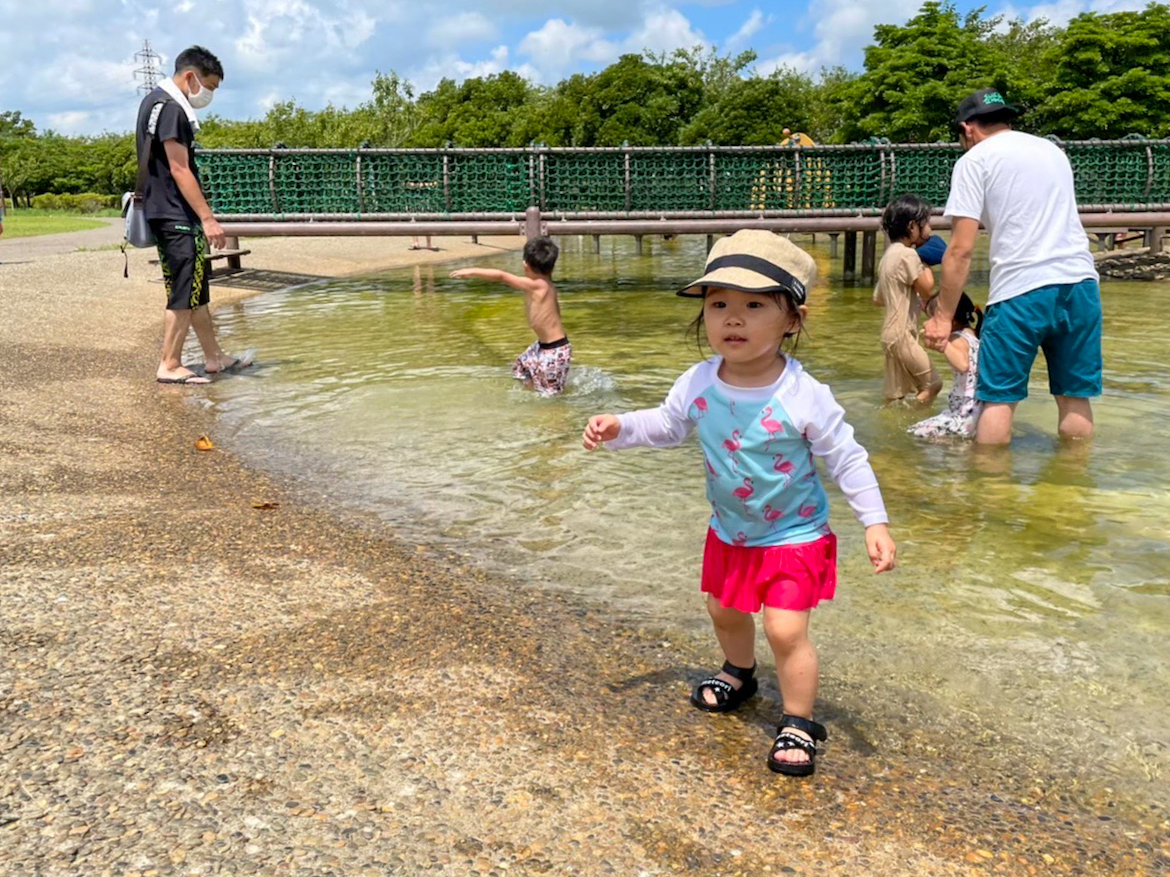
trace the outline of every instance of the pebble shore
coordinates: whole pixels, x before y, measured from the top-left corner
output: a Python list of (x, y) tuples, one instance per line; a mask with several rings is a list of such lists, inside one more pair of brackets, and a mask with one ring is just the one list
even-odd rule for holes
[[(1163, 805), (1119, 813), (1103, 792), (1082, 793), (1067, 784), (1068, 772), (1029, 764), (1026, 742), (977, 725), (951, 738), (921, 729), (912, 702), (898, 702), (881, 684), (824, 676), (820, 716), (832, 735), (813, 779), (796, 781), (771, 775), (764, 762), (781, 706), (774, 679), (741, 713), (710, 717), (687, 705), (689, 687), (719, 663), (715, 644), (613, 619), (603, 607), (484, 572), (432, 547), (405, 542), (377, 519), (325, 507), (247, 466), (226, 447), (197, 451), (196, 439), (217, 432), (194, 387), (161, 387), (153, 381), (164, 296), (148, 251), (131, 252), (128, 281), (119, 252), (99, 250), (20, 257), (19, 241), (0, 241), (0, 694), (0, 874), (147, 877), (158, 875), (661, 875), (1153, 875), (1170, 873), (1170, 834)], [(489, 253), (514, 261), (519, 238), (468, 243), (437, 237), (442, 253), (407, 251), (407, 240), (322, 238), (247, 240), (249, 270), (325, 277)], [(228, 281), (212, 288), (218, 306), (251, 292)]]

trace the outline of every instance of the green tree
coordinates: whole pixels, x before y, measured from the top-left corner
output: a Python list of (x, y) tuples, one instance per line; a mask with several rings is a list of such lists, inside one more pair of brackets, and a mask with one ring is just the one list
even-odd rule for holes
[(835, 95), (843, 123), (833, 138), (843, 143), (879, 135), (896, 142), (926, 142), (952, 138), (949, 130), (956, 105), (964, 95), (977, 88), (990, 85), (1006, 88), (1006, 71), (996, 68), (996, 58), (986, 41), (1000, 19), (982, 19), (982, 8), (961, 16), (952, 4), (928, 0), (905, 25), (878, 25), (875, 29), (875, 43), (865, 49), (864, 72)]
[(783, 68), (767, 78), (737, 79), (726, 86), (718, 99), (697, 113), (681, 132), (680, 142), (685, 145), (700, 144), (708, 140), (719, 145), (766, 145), (781, 142), (785, 127), (795, 131), (808, 131), (812, 118), (810, 112), (815, 103), (815, 88), (811, 78)]
[(375, 147), (396, 148), (405, 145), (410, 139), (420, 122), (420, 115), (414, 94), (414, 86), (392, 70), (388, 75), (378, 72), (371, 86), (373, 94), (372, 100), (358, 108), (359, 124), (369, 126), (362, 140)]
[(518, 141), (517, 124), (523, 117), (522, 111), (533, 95), (535, 88), (513, 71), (505, 71), (499, 74), (468, 79), (459, 85), (450, 79), (443, 79), (435, 89), (420, 96), (417, 108), (421, 120), (408, 139), (408, 145), (434, 147), (441, 146), (448, 142), (461, 147), (496, 147), (522, 144)]
[(1, 111), (0, 116), (0, 141), (10, 137), (34, 137), (36, 133), (35, 125), (31, 120), (23, 118), (21, 111)]
[(591, 79), (592, 88), (581, 107), (582, 120), (577, 127), (577, 146), (615, 146), (627, 142), (631, 145), (661, 145), (676, 144), (683, 125), (699, 110), (703, 102), (703, 81), (696, 71), (677, 61), (666, 64), (654, 63), (639, 55), (629, 53)]
[(1046, 95), (1035, 114), (1035, 123), (1048, 133), (1068, 138), (1118, 138), (1133, 133), (1149, 136), (1165, 136), (1170, 130), (1170, 6), (1152, 3), (1142, 11), (1105, 14), (1085, 13), (1073, 19), (1049, 52), (1048, 60), (1055, 69)]
[[(986, 42), (991, 54), (993, 68), (1001, 73), (999, 84), (1006, 87), (1011, 102), (1028, 110), (1038, 106), (1042, 101), (1055, 75), (1056, 59), (1053, 50), (1057, 45), (1063, 31), (1041, 19), (1027, 24), (1019, 20), (1009, 22), (1006, 29), (997, 28), (987, 36)], [(1028, 112), (1021, 121), (1022, 128), (1034, 128), (1037, 120)]]
[(835, 133), (845, 125), (845, 110), (847, 103), (844, 94), (858, 78), (859, 74), (840, 66), (822, 69), (815, 84), (808, 113), (809, 120), (806, 132), (820, 143), (832, 142)]

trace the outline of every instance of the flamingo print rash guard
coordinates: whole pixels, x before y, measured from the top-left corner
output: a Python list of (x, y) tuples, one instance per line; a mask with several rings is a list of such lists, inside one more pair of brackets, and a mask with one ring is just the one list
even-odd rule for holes
[(663, 447), (678, 445), (695, 429), (701, 444), (707, 495), (713, 510), (710, 526), (725, 543), (751, 547), (811, 542), (829, 533), (829, 503), (813, 458), (820, 457), (863, 526), (889, 522), (880, 491), (865, 449), (858, 443), (830, 389), (807, 374), (798, 361), (788, 356), (783, 374), (772, 386), (754, 388), (733, 387), (717, 377), (722, 358), (717, 356), (691, 368), (678, 379), (661, 406), (619, 415), (620, 434), (605, 447), (620, 449), (642, 446)]

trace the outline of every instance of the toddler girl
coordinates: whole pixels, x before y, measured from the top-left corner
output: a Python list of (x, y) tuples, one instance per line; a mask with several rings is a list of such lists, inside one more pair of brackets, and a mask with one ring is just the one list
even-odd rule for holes
[(914, 195), (904, 195), (890, 202), (882, 213), (882, 226), (890, 240), (878, 268), (878, 278), (873, 297), (876, 305), (886, 307), (881, 337), (885, 358), (884, 396), (888, 403), (912, 395), (919, 404), (930, 404), (941, 389), (942, 383), (926, 352), (919, 343), (917, 319), (922, 303), (933, 293), (934, 275), (920, 257), (917, 248), (932, 241), (930, 224), (931, 206)]
[[(947, 410), (911, 426), (908, 431), (917, 437), (934, 438), (949, 436), (974, 437), (982, 405), (975, 397), (979, 341), (984, 314), (966, 294), (962, 293), (952, 321), (952, 332), (943, 352), (954, 373), (953, 385), (949, 394)], [(933, 313), (933, 299), (928, 310)]]
[(805, 299), (816, 272), (813, 258), (786, 239), (764, 230), (743, 230), (714, 244), (703, 276), (678, 293), (704, 299), (695, 329), (703, 328), (715, 356), (686, 370), (659, 408), (591, 417), (582, 440), (589, 451), (605, 443), (614, 448), (678, 445), (695, 428), (702, 452), (708, 497), (713, 509), (704, 552), (701, 585), (725, 660), (721, 672), (701, 682), (690, 695), (693, 706), (713, 713), (736, 709), (757, 691), (753, 613), (763, 610), (763, 627), (774, 656), (785, 711), (767, 761), (771, 770), (800, 777), (815, 771), (816, 742), (826, 740), (825, 727), (812, 720), (818, 677), (817, 654), (807, 634), (811, 608), (834, 596), (836, 581), (836, 539), (828, 525), (828, 501), (813, 458), (819, 455), (865, 528), (867, 552), (878, 573), (895, 567), (895, 550), (877, 480), (830, 390), (807, 374), (797, 360), (781, 352), (782, 342), (799, 334), (806, 314)]

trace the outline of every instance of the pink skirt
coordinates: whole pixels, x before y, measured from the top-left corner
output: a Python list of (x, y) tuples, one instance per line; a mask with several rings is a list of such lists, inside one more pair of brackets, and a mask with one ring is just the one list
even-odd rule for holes
[(834, 598), (836, 583), (836, 536), (831, 533), (813, 542), (781, 546), (747, 547), (726, 544), (709, 528), (704, 551), (701, 590), (719, 600), (722, 606), (748, 613), (758, 612), (762, 606), (797, 611), (812, 609), (821, 601)]

